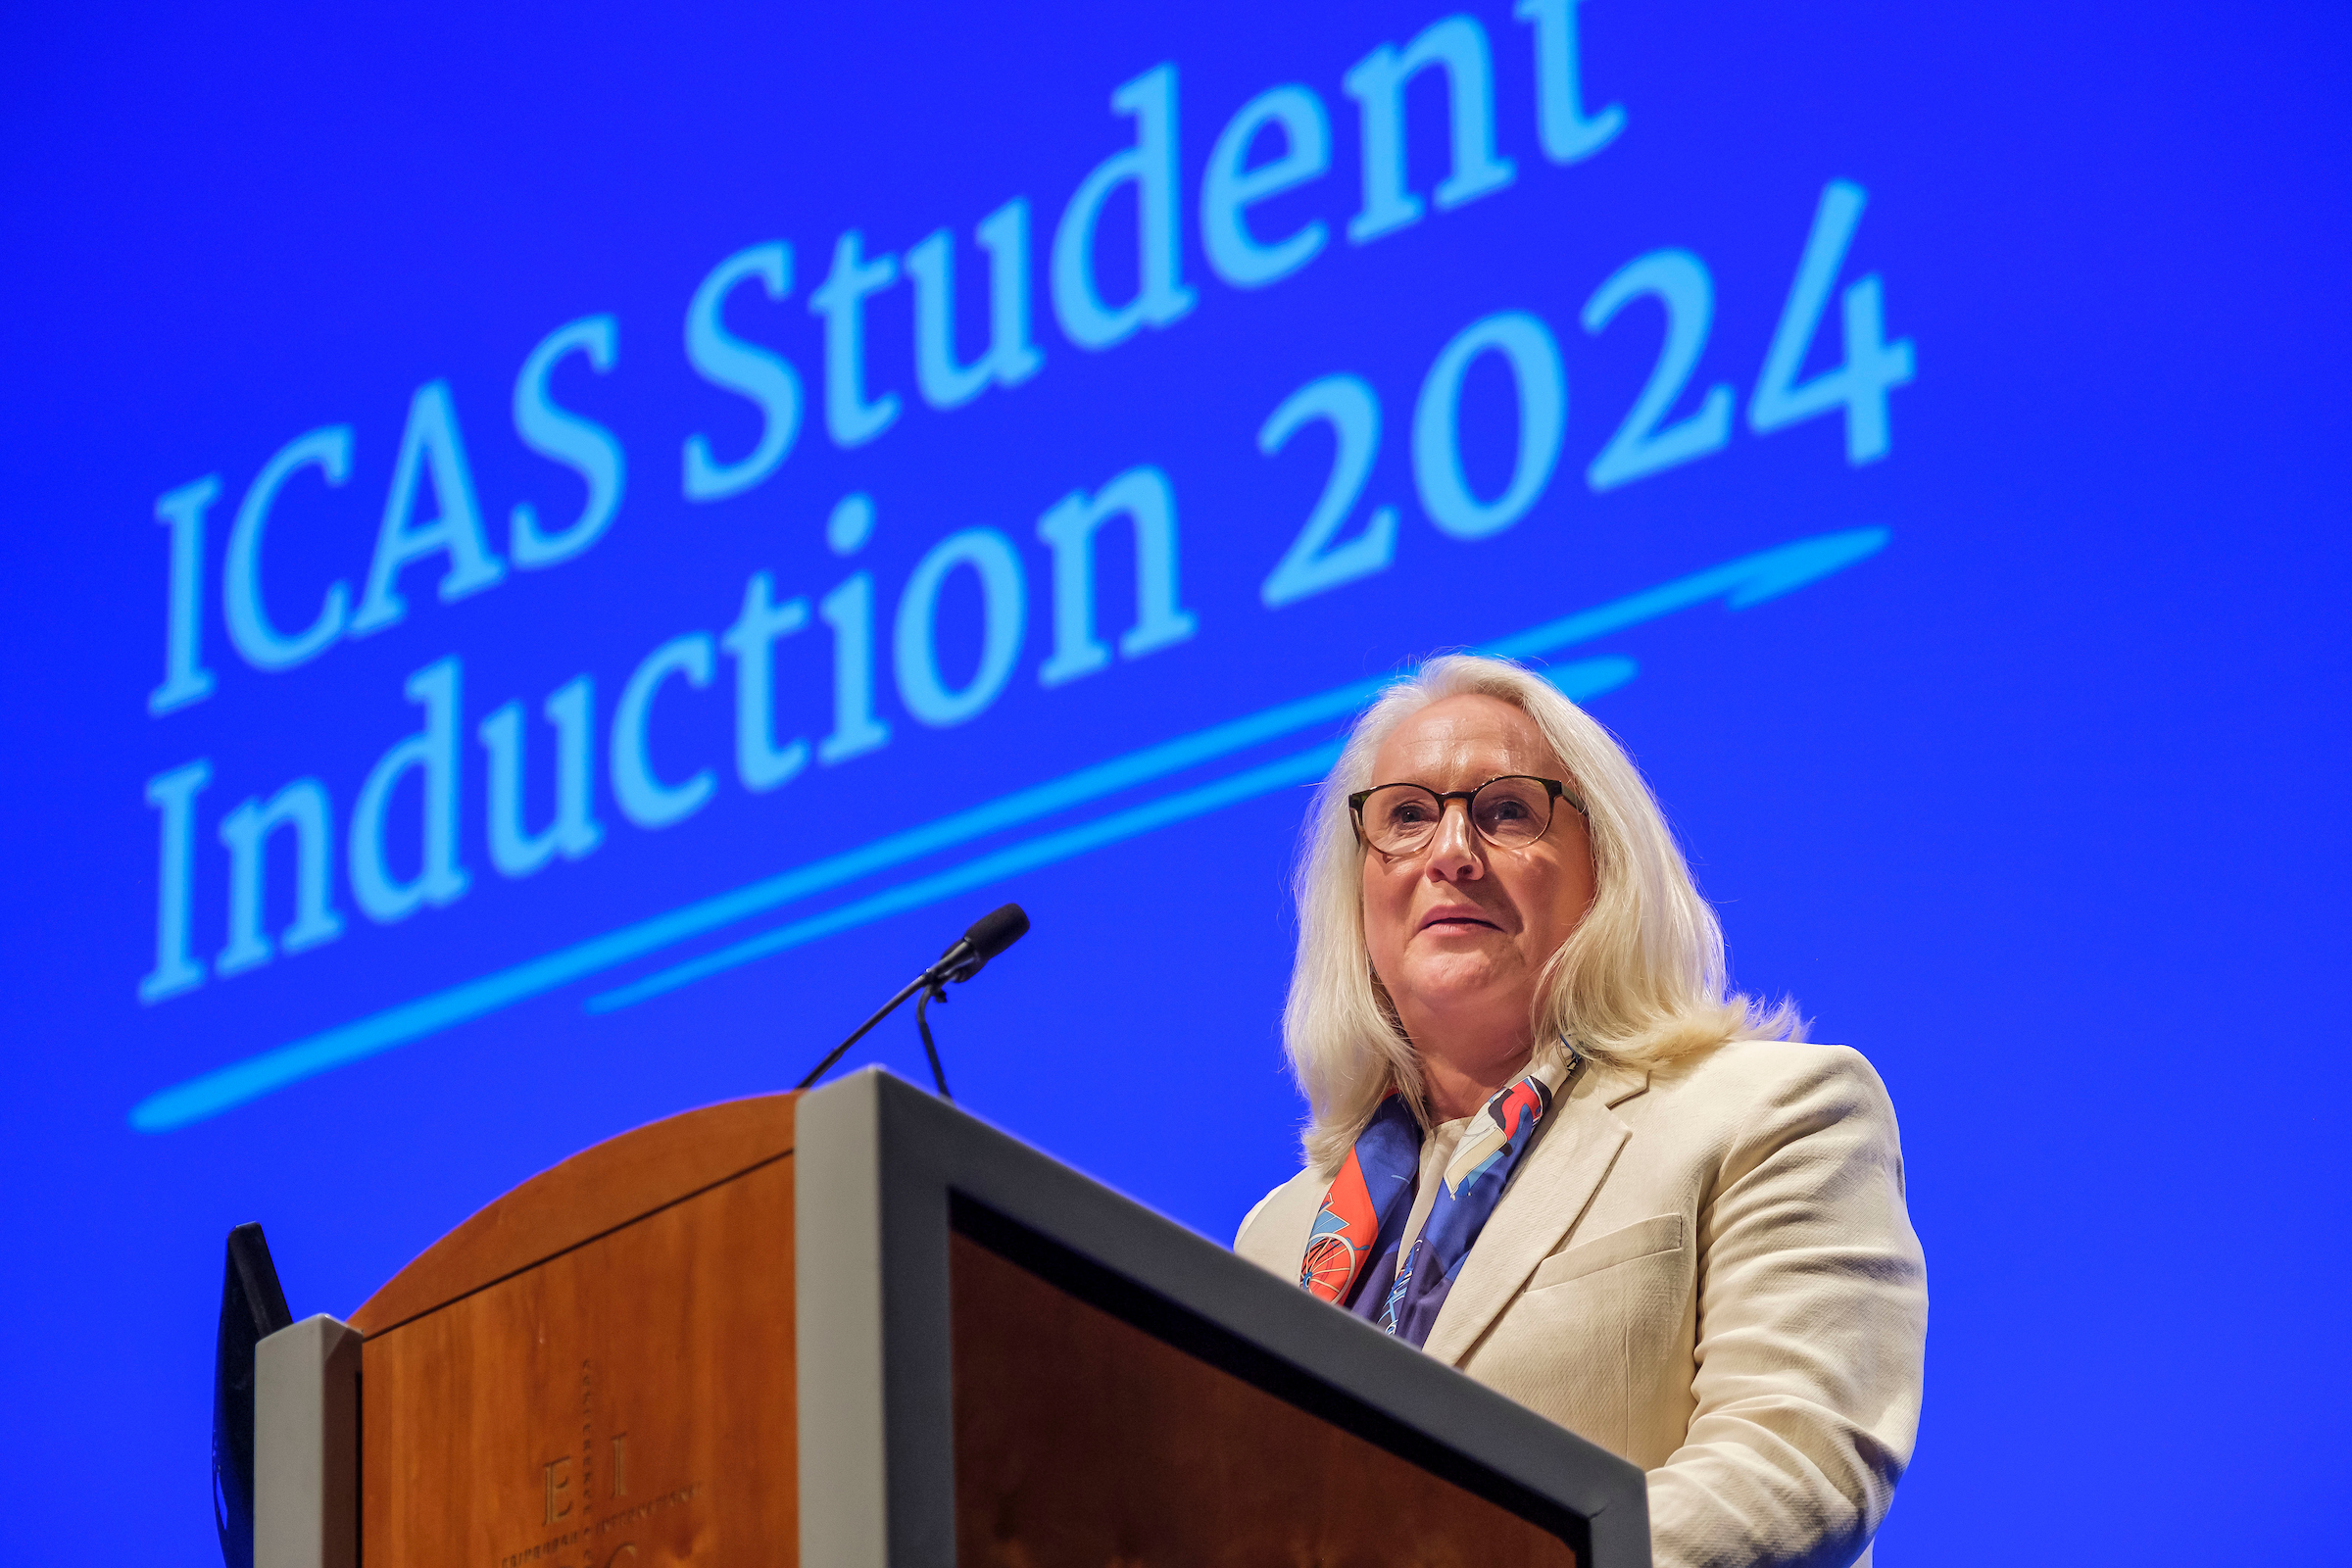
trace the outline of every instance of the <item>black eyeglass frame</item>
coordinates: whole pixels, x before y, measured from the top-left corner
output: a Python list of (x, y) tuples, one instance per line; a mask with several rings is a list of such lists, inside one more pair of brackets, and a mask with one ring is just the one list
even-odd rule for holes
[[(1348, 798), (1354, 832), (1359, 844), (1384, 855), (1410, 853), (1380, 850), (1370, 842), (1364, 831), (1362, 810), (1367, 800), (1381, 790), (1406, 784), (1438, 800), (1441, 825), (1446, 801), (1462, 800), (1467, 821), (1479, 838), (1497, 849), (1521, 848), (1496, 841), (1478, 824), (1473, 803), (1476, 796), (1490, 785), (1514, 778), (1544, 785), (1551, 811), (1555, 814), (1557, 802), (1564, 801), (1589, 822), (1591, 813), (1581, 797), (1559, 780), (1531, 775), (1497, 775), (1467, 791), (1441, 792), (1407, 781), (1395, 781), (1352, 793)], [(1528, 843), (1540, 841), (1548, 831), (1552, 815), (1548, 815), (1543, 827)]]

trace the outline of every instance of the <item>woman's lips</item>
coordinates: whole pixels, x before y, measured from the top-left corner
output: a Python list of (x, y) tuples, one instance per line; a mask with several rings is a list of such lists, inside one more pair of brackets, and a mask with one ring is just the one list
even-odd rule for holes
[(1423, 930), (1450, 928), (1500, 930), (1495, 922), (1475, 909), (1437, 909), (1424, 916), (1418, 929)]

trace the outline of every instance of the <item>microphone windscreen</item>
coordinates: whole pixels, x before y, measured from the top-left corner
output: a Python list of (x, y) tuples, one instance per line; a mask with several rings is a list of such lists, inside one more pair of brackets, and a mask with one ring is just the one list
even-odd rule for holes
[(1030, 919), (1017, 904), (1005, 904), (975, 922), (966, 931), (964, 938), (977, 957), (984, 960), (995, 957), (1029, 931)]

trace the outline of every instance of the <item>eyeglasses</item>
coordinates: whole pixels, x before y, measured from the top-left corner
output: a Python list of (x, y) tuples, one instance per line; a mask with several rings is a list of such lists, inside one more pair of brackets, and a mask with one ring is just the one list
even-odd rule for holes
[(1470, 791), (1436, 792), (1416, 783), (1393, 783), (1354, 793), (1348, 798), (1359, 841), (1387, 856), (1417, 854), (1435, 839), (1447, 801), (1464, 800), (1470, 821), (1481, 838), (1497, 848), (1518, 849), (1538, 841), (1546, 833), (1557, 801), (1564, 800), (1579, 813), (1589, 815), (1583, 801), (1560, 781), (1522, 775), (1508, 775), (1492, 779)]

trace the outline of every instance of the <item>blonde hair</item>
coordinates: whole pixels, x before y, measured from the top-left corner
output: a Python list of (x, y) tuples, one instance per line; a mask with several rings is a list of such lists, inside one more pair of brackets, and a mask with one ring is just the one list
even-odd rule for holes
[(1723, 937), (1713, 909), (1700, 896), (1657, 802), (1629, 757), (1608, 731), (1536, 673), (1509, 661), (1455, 654), (1433, 659), (1384, 690), (1356, 721), (1335, 768), (1319, 787), (1306, 823), (1295, 886), (1299, 927), (1297, 957), (1284, 1016), (1285, 1052), (1311, 1112), (1302, 1140), (1308, 1164), (1317, 1169), (1335, 1168), (1390, 1089), (1399, 1092), (1426, 1125), (1428, 1111), (1419, 1060), (1372, 968), (1363, 928), (1361, 860), (1347, 798), (1371, 784), (1376, 752), (1401, 723), (1430, 705), (1456, 696), (1483, 694), (1525, 711), (1555, 753), (1586, 807), (1595, 884), (1591, 909), (1539, 976), (1531, 1022), (1539, 1061), (1556, 1060), (1568, 1050), (1604, 1064), (1642, 1067), (1689, 1057), (1738, 1038), (1802, 1038), (1804, 1023), (1789, 1001), (1768, 1005), (1728, 990)]

